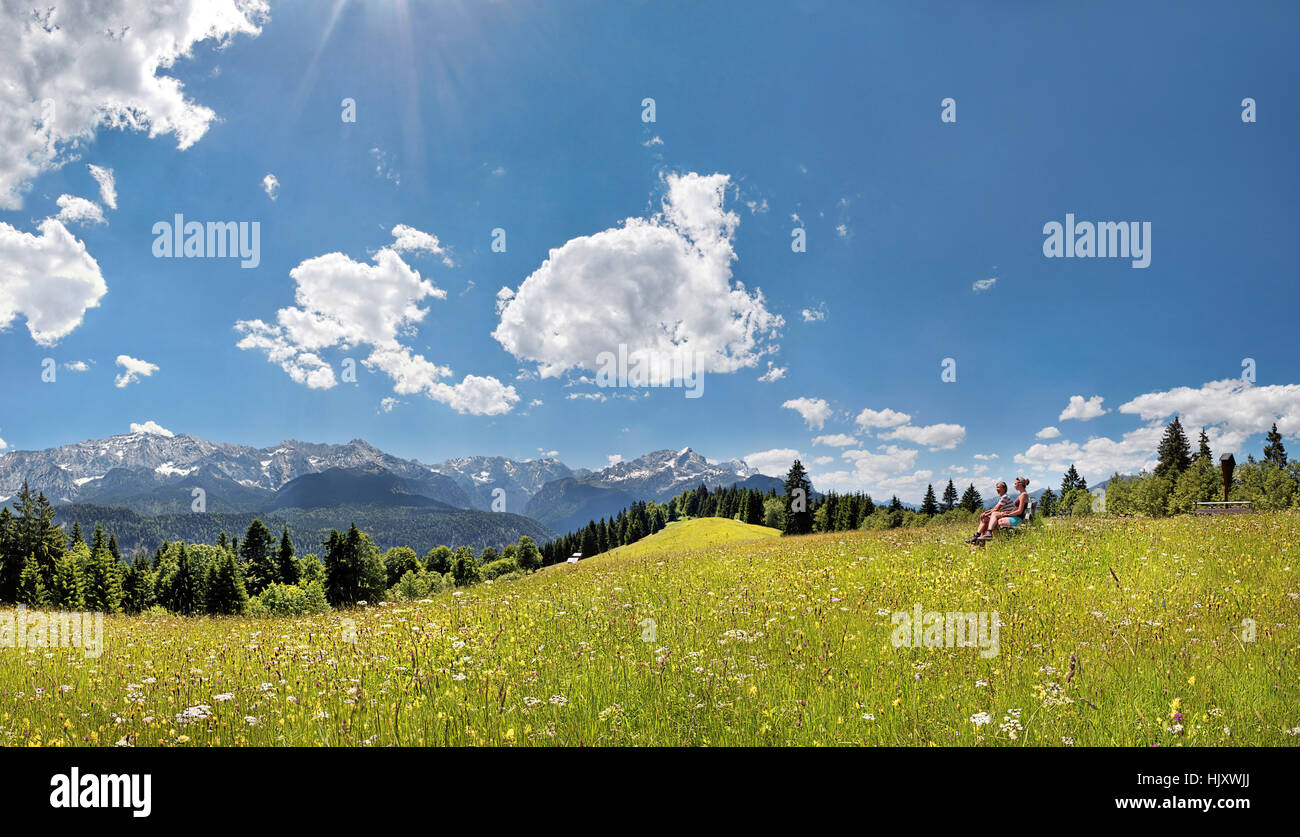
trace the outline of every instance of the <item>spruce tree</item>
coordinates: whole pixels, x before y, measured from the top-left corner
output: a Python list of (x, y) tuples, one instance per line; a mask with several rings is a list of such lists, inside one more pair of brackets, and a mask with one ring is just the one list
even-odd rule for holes
[(959, 504), (961, 508), (967, 511), (977, 513), (982, 511), (984, 503), (982, 496), (972, 482), (963, 494)]
[(298, 563), (295, 559), (295, 550), (286, 524), (283, 530), (278, 556), (278, 566), (281, 581), (286, 584), (297, 584), (301, 575)]
[(92, 610), (108, 613), (117, 613), (121, 611), (123, 596), (119, 562), (115, 560), (106, 546), (92, 553), (86, 577), (86, 606)]
[(1056, 512), (1058, 499), (1056, 495), (1049, 486), (1040, 497), (1039, 502), (1039, 510), (1043, 516), (1054, 516)]
[[(335, 531), (331, 533), (325, 564), (326, 574), (326, 596), (330, 604), (337, 606), (351, 606), (360, 601), (375, 602), (380, 600), (385, 592), (386, 572), (382, 555), (368, 536), (360, 532), (353, 522), (346, 536), (341, 536)], [(477, 574), (477, 562), (471, 548), (461, 547), (451, 565), (454, 573), (462, 563), (472, 564)]]
[(8, 589), (0, 590), (0, 600), (12, 601), (28, 558), (34, 559), (43, 591), (48, 591), (54, 575), (55, 563), (66, 547), (67, 536), (53, 521), (54, 509), (43, 493), (33, 494), (25, 480), (15, 499), (16, 518), (12, 520), (4, 579)]
[(0, 509), (0, 602), (14, 602), (22, 567), (14, 541), (14, 519), (7, 505)]
[(239, 566), (233, 554), (224, 550), (221, 555), (208, 566), (205, 602), (207, 613), (216, 614), (236, 615), (243, 613), (249, 598), (243, 581)]
[(56, 562), (55, 574), (49, 597), (51, 605), (67, 610), (79, 611), (85, 609), (86, 605), (85, 599), (86, 585), (81, 563), (89, 558), (89, 548), (83, 541), (77, 540)]
[(1199, 449), (1196, 458), (1208, 461), (1212, 460), (1212, 455), (1207, 434), (1203, 426), (1199, 439)]
[(246, 587), (250, 595), (255, 596), (271, 584), (281, 581), (280, 566), (278, 559), (272, 553), (272, 536), (268, 528), (258, 519), (254, 519), (250, 524), (240, 548), (240, 555), (242, 560)]
[(1175, 416), (1166, 428), (1165, 432), (1158, 449), (1158, 463), (1154, 471), (1157, 476), (1176, 476), (1189, 467), (1191, 462), (1190, 444), (1183, 430), (1179, 417)]
[(942, 499), (941, 510), (947, 512), (954, 510), (958, 505), (959, 497), (953, 481), (950, 479), (944, 491)]
[(584, 557), (589, 557), (599, 553), (596, 532), (594, 521), (591, 521), (582, 531), (579, 550)]
[(811, 499), (811, 485), (801, 461), (796, 459), (789, 470), (784, 484), (785, 501), (782, 513), (782, 530), (784, 535), (798, 535), (807, 534), (812, 531), (812, 514), (810, 510)]
[(147, 553), (136, 557), (131, 563), (123, 579), (124, 609), (132, 613), (138, 613), (152, 606), (155, 600), (155, 582), (156, 576)]
[(180, 614), (189, 615), (201, 610), (203, 605), (202, 598), (203, 579), (198, 576), (197, 570), (188, 554), (184, 543), (180, 541), (177, 559), (177, 567), (171, 578), (170, 590), (168, 595), (170, 608)]
[(1263, 452), (1264, 460), (1283, 468), (1287, 463), (1288, 459), (1283, 443), (1282, 437), (1278, 430), (1276, 422), (1274, 422), (1271, 429), (1266, 436), (1266, 442)]
[(47, 593), (37, 561), (34, 557), (29, 557), (24, 565), (18, 581), (17, 590), (17, 602), (37, 609), (48, 605)]
[(928, 486), (920, 508), (920, 514), (928, 517), (932, 517), (939, 513), (939, 509), (932, 483)]
[(1070, 464), (1068, 471), (1064, 474), (1061, 486), (1061, 496), (1064, 497), (1070, 492), (1080, 487), (1085, 484), (1078, 472), (1074, 464)]

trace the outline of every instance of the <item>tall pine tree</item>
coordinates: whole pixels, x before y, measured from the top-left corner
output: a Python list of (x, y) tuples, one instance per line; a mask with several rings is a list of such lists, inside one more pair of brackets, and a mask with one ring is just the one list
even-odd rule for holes
[(1205, 428), (1203, 427), (1199, 437), (1199, 448), (1195, 458), (1199, 460), (1202, 459), (1208, 461), (1212, 460), (1212, 455), (1207, 434)]
[(928, 487), (919, 510), (921, 514), (928, 517), (932, 517), (938, 513), (939, 509), (934, 490), (932, 484), (926, 486)]
[(941, 511), (946, 512), (952, 511), (956, 508), (959, 501), (959, 497), (953, 481), (950, 479), (943, 493), (941, 507)]
[(1175, 416), (1166, 428), (1158, 449), (1158, 463), (1155, 469), (1156, 476), (1176, 476), (1188, 468), (1191, 462), (1190, 444), (1182, 427), (1179, 417)]
[(1274, 422), (1271, 429), (1266, 436), (1266, 443), (1263, 452), (1265, 461), (1284, 467), (1287, 463), (1287, 455), (1283, 444), (1282, 437), (1278, 430), (1276, 422)]
[(789, 470), (784, 484), (785, 502), (782, 514), (782, 530), (784, 535), (798, 535), (807, 534), (812, 531), (813, 517), (810, 510), (811, 496), (811, 485), (801, 461), (796, 459)]

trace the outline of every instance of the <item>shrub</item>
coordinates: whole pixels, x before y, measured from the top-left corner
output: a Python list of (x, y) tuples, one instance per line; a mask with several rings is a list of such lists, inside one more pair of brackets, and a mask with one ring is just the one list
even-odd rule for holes
[(491, 580), (496, 579), (500, 576), (519, 569), (514, 560), (502, 558), (485, 564), (480, 569), (482, 578), (486, 580)]
[(463, 548), (456, 553), (452, 566), (452, 573), (456, 586), (466, 586), (474, 584), (481, 580), (480, 568), (472, 551)]
[(305, 584), (314, 581), (324, 582), (325, 578), (325, 567), (317, 555), (313, 553), (309, 553), (300, 559), (300, 575), (299, 584)]
[(393, 547), (388, 550), (384, 558), (386, 573), (387, 586), (395, 586), (405, 574), (413, 571), (418, 573), (423, 568), (416, 553), (410, 547)]
[(257, 596), (249, 600), (249, 614), (279, 616), (294, 616), (327, 612), (329, 608), (323, 585), (316, 580), (302, 587), (285, 584), (271, 584)]
[(453, 552), (448, 546), (438, 546), (428, 552), (425, 558), (424, 565), (426, 569), (440, 574), (444, 574), (451, 571)]

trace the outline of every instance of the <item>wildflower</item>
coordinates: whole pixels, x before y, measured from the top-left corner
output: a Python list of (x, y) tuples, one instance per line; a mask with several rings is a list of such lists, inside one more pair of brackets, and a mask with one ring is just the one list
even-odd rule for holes
[(178, 724), (186, 724), (198, 721), (206, 720), (211, 717), (211, 707), (207, 705), (197, 705), (188, 708), (176, 715), (176, 720)]
[(986, 712), (980, 712), (971, 716), (970, 722), (978, 727), (989, 724), (992, 720), (990, 715)]

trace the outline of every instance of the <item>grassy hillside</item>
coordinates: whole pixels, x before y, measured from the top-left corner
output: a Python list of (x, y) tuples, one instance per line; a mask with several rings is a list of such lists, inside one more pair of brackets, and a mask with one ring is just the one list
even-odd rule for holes
[[(0, 744), (195, 744), (790, 745), (1293, 745), (1300, 741), (1300, 582), (1300, 513), (1275, 513), (1208, 519), (1059, 521), (979, 549), (963, 545), (964, 529), (833, 534), (612, 554), (510, 583), (483, 585), (421, 601), (297, 619), (109, 617), (105, 653), (95, 660), (64, 649), (10, 649), (0, 652)], [(1000, 626), (997, 656), (983, 657), (978, 647), (899, 648), (891, 642), (891, 614), (919, 606), (928, 611), (997, 611)], [(662, 534), (695, 542), (698, 524)]]
[(649, 554), (660, 554), (713, 547), (727, 544), (781, 536), (780, 530), (763, 526), (747, 524), (729, 519), (709, 517), (688, 520), (671, 523), (664, 529), (635, 543), (615, 549), (596, 558), (603, 560), (612, 557), (631, 557)]

